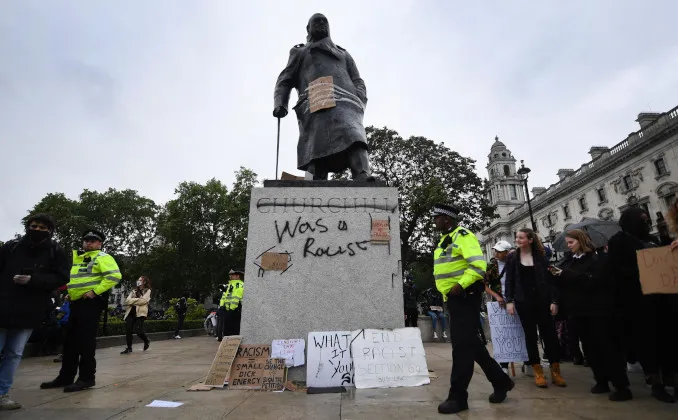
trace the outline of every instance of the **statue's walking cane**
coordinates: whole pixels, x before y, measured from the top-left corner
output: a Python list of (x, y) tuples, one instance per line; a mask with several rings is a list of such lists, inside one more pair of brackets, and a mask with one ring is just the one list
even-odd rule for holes
[(280, 135), (280, 122), (281, 120), (279, 116), (277, 119), (277, 142), (276, 161), (276, 178), (274, 179), (278, 180), (278, 167), (279, 155)]

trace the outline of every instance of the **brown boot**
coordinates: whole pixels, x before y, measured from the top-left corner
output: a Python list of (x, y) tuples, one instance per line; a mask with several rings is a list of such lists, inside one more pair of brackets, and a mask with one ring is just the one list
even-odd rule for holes
[(560, 387), (566, 387), (567, 385), (566, 381), (565, 381), (561, 375), (560, 368), (560, 364), (558, 363), (552, 363), (550, 367), (551, 371), (551, 375), (552, 381), (553, 384)]
[(539, 364), (536, 364), (532, 365), (535, 381), (536, 386), (542, 388), (547, 388), (548, 384), (544, 374), (543, 367)]

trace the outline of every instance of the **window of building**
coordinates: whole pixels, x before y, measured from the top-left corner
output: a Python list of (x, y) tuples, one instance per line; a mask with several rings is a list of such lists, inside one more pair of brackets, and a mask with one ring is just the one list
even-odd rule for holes
[(122, 294), (117, 294), (116, 297), (116, 304), (120, 304), (122, 299)]
[(510, 185), (510, 189), (511, 199), (513, 200), (517, 200), (517, 189), (515, 185)]
[(629, 190), (633, 187), (633, 183), (630, 175), (625, 175), (623, 178), (623, 182), (625, 190)]
[(598, 198), (600, 203), (608, 202), (607, 201), (607, 199), (605, 189), (602, 187), (601, 187), (596, 190), (597, 192)]
[(581, 196), (578, 200), (579, 206), (581, 211), (583, 212), (587, 210), (588, 210), (588, 208), (585, 196)]
[(504, 175), (506, 176), (510, 176), (510, 169), (508, 165), (504, 165), (503, 167)]
[(649, 218), (650, 225), (652, 224), (652, 220), (651, 215), (649, 208), (648, 203), (642, 203), (638, 205), (648, 214)]
[(551, 214), (549, 214), (545, 217), (547, 218), (547, 222), (548, 226), (552, 226), (553, 224), (553, 219)]
[(654, 161), (654, 163), (655, 169), (658, 176), (668, 175), (668, 171), (665, 162), (663, 158), (660, 158)]

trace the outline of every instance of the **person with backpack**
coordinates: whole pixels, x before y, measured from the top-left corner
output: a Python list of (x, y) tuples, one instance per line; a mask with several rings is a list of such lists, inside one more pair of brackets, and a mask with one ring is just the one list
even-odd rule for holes
[(21, 408), (20, 404), (11, 400), (9, 394), (15, 373), (21, 360), (24, 348), (33, 330), (39, 326), (43, 320), (44, 314), (52, 308), (52, 292), (68, 283), (71, 261), (64, 249), (52, 239), (55, 228), (55, 223), (51, 216), (44, 214), (36, 214), (27, 218), (25, 224), (26, 234), (19, 239), (9, 241), (0, 247), (0, 350), (3, 354), (0, 364), (0, 410), (12, 410)]
[(184, 322), (188, 307), (186, 295), (183, 295), (175, 304), (175, 310), (177, 314), (178, 319), (177, 328), (175, 332), (175, 339), (181, 339), (180, 331), (183, 327)]

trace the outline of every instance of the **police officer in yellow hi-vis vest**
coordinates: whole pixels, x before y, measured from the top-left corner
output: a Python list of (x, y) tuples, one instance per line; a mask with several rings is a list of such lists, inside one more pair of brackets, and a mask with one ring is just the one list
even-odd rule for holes
[(224, 335), (228, 336), (233, 335), (238, 335), (240, 330), (241, 306), (244, 291), (243, 284), (244, 271), (231, 269), (229, 272), (229, 281), (225, 287), (219, 305), (219, 309), (217, 313), (218, 319), (217, 327), (218, 333), (217, 340), (222, 341)]
[(459, 226), (460, 213), (456, 207), (443, 204), (436, 204), (433, 213), (436, 229), (443, 234), (434, 252), (434, 275), (436, 286), (446, 302), (450, 318), (450, 338), (453, 349), (453, 354), (450, 391), (447, 400), (439, 405), (438, 412), (445, 414), (452, 414), (468, 409), (468, 394), (467, 389), (473, 375), (474, 363), (478, 363), (495, 390), (488, 399), (492, 403), (499, 403), (505, 400), (508, 392), (514, 387), (514, 383), (491, 356), (481, 340), (478, 333), (480, 326), (479, 313), (484, 285), (483, 280), (486, 268), (486, 263), (478, 240), (473, 233)]
[(242, 301), (244, 293), (244, 271), (231, 269), (229, 273), (229, 279), (226, 299), (225, 302), (226, 315), (225, 324), (225, 336), (235, 335), (239, 335), (240, 331), (240, 327), (242, 307)]
[[(44, 389), (64, 387), (64, 392), (76, 392), (95, 386), (96, 361), (95, 356), (97, 326), (103, 309), (107, 307), (109, 290), (120, 282), (121, 274), (118, 266), (113, 257), (100, 250), (105, 239), (104, 233), (91, 228), (82, 237), (84, 251), (73, 251), (73, 261), (68, 288), (69, 297), (71, 302), (67, 333), (64, 342), (62, 367), (58, 376), (55, 380), (40, 385)], [(79, 369), (78, 380), (74, 381)]]

